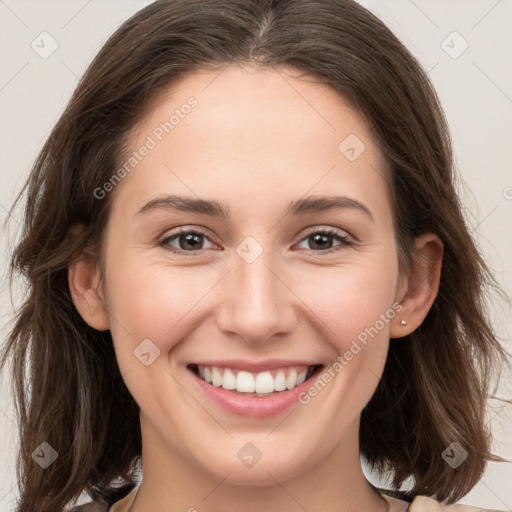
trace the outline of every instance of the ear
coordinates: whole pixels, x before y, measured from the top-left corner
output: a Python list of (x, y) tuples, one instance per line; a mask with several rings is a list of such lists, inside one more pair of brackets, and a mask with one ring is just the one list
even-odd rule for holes
[[(76, 308), (86, 323), (90, 326), (100, 331), (109, 329), (109, 323), (106, 308), (106, 303), (101, 284), (99, 265), (96, 257), (86, 251), (84, 251), (73, 257), (68, 270), (68, 279), (71, 295)], [(84, 227), (76, 225), (69, 230), (75, 235)]]
[(403, 307), (394, 318), (390, 326), (390, 338), (398, 338), (408, 335), (419, 327), (428, 313), (437, 295), (440, 283), (443, 249), (443, 243), (435, 234), (426, 233), (416, 238), (415, 242), (417, 249), (417, 254), (411, 271), (408, 276), (403, 278), (398, 291), (397, 300)]

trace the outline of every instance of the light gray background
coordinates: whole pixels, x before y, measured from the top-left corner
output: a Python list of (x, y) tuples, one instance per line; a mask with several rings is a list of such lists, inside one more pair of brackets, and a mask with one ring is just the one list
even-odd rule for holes
[[(512, 132), (512, 4), (509, 0), (362, 0), (362, 4), (380, 16), (418, 58), (429, 72), (443, 104), (451, 127), (458, 166), (461, 174), (461, 196), (467, 208), (468, 219), (498, 280), (510, 295), (512, 290), (512, 243), (510, 235), (512, 208), (511, 136)], [(127, 17), (150, 2), (141, 0), (0, 0), (0, 41), (1, 55), (0, 78), (0, 145), (1, 153), (0, 222), (4, 221), (13, 199), (38, 152), (64, 107), (85, 68), (107, 38)], [(4, 374), (0, 387), (0, 511), (13, 510), (16, 493), (14, 470), (17, 430), (10, 391)], [(512, 463), (496, 463), (488, 466), (484, 479), (460, 502), (482, 507), (512, 511)], [(512, 459), (512, 406), (492, 400), (489, 405), (489, 417), (495, 437), (494, 450), (501, 456)], [(495, 328), (502, 338), (510, 340), (511, 312), (503, 305), (493, 305)], [(58, 43), (58, 48), (48, 58), (41, 58), (31, 47), (31, 43), (42, 45), (40, 33), (47, 31)], [(3, 342), (7, 332), (6, 322), (13, 316), (9, 292), (2, 286), (0, 308)], [(501, 384), (498, 395), (512, 397), (512, 386), (509, 378)], [(2, 232), (1, 249), (5, 269), (6, 236)], [(17, 219), (12, 220), (13, 233), (18, 229)], [(504, 346), (511, 352), (511, 341), (505, 341)], [(46, 39), (43, 47), (49, 48), (50, 40)]]

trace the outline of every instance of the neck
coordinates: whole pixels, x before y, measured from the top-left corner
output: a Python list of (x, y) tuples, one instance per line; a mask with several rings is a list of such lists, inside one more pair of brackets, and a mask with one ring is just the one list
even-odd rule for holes
[(146, 510), (169, 512), (221, 510), (225, 512), (237, 512), (247, 510), (271, 512), (317, 510), (325, 512), (358, 511), (386, 512), (388, 504), (374, 489), (365, 477), (361, 466), (358, 440), (359, 420), (353, 424), (341, 442), (328, 454), (318, 462), (288, 478), (272, 475), (272, 471), (267, 471), (268, 479), (255, 485), (241, 484), (230, 479), (230, 473), (223, 476), (212, 475), (186, 458), (163, 438), (149, 421), (141, 419), (143, 446), (142, 458), (143, 480), (136, 494), (136, 499), (131, 498), (128, 508), (115, 508), (116, 511), (139, 512)]

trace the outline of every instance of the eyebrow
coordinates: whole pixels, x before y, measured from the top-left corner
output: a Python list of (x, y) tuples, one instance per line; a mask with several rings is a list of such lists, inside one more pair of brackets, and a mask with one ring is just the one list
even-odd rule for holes
[[(169, 195), (156, 198), (147, 203), (138, 211), (136, 215), (146, 214), (152, 211), (173, 209), (190, 213), (195, 213), (225, 219), (230, 219), (229, 207), (224, 206), (216, 200), (207, 200), (189, 197), (173, 195)], [(350, 209), (362, 212), (374, 222), (374, 218), (369, 208), (360, 202), (352, 198), (341, 196), (310, 196), (292, 202), (289, 204), (286, 215), (296, 216), (311, 213), (323, 212), (340, 209)]]

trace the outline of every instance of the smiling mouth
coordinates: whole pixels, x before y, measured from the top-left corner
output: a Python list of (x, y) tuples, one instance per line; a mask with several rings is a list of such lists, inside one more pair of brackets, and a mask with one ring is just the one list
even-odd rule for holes
[(299, 386), (320, 372), (324, 365), (320, 364), (308, 366), (288, 366), (260, 372), (250, 372), (242, 370), (224, 367), (190, 364), (186, 367), (191, 371), (200, 379), (213, 386), (245, 396), (250, 396), (265, 397), (291, 390)]

